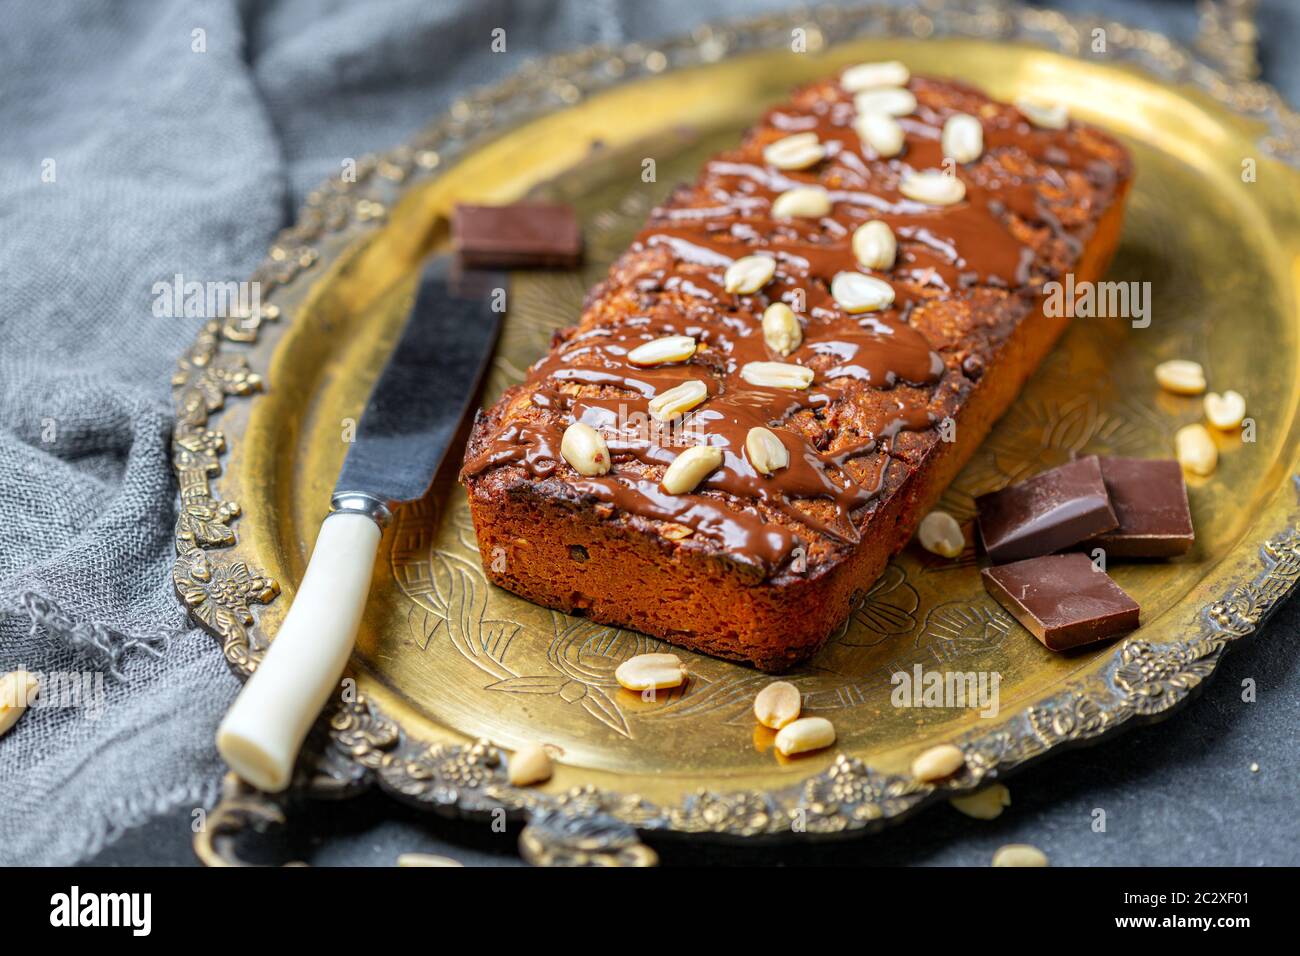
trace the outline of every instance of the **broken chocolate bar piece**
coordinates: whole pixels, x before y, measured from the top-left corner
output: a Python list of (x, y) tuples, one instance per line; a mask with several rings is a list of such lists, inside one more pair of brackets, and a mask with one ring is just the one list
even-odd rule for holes
[(1136, 628), (1139, 623), (1140, 607), (1083, 553), (1044, 556), (984, 569), (981, 574), (986, 590), (1010, 613), (1049, 649), (1059, 651), (1107, 639)]
[(1085, 539), (1117, 528), (1119, 523), (1109, 501), (1098, 457), (1087, 456), (1035, 476), (1023, 482), (977, 498), (978, 525), (984, 548), (991, 559), (1000, 563), (1049, 554), (1070, 547)]
[(528, 202), (501, 206), (456, 205), (453, 221), (453, 236), (462, 266), (469, 269), (488, 268), (575, 268), (581, 263), (583, 246), (580, 226), (573, 210), (566, 205)]
[(1168, 557), (1186, 553), (1195, 541), (1186, 486), (1180, 464), (1175, 460), (1156, 460), (1121, 458), (1100, 458), (1101, 470), (1110, 501), (1119, 523), (1116, 529), (1088, 539), (1081, 546), (1086, 549), (1102, 548), (1109, 557)]

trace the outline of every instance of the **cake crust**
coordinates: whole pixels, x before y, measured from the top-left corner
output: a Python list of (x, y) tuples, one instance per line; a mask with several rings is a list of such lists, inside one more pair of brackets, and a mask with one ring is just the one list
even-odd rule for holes
[[(693, 185), (679, 187), (587, 297), (579, 324), (556, 333), (552, 350), (474, 422), (462, 475), (489, 580), (538, 603), (655, 635), (678, 645), (778, 672), (813, 655), (896, 553), (1064, 330), (1068, 318), (1043, 314), (1041, 286), (1072, 271), (1077, 283), (1099, 280), (1117, 244), (1131, 171), (1126, 150), (1106, 134), (1075, 123), (1062, 130), (1038, 130), (1018, 111), (957, 82), (912, 78), (908, 85), (918, 107), (901, 120), (906, 140), (901, 155), (885, 159), (857, 135), (855, 97), (834, 79), (807, 86), (763, 118), (738, 147), (712, 160)], [(981, 157), (954, 168), (967, 193), (960, 203), (936, 207), (909, 199), (903, 179), (911, 173), (943, 168), (940, 130), (956, 112), (975, 116), (985, 131)], [(668, 463), (692, 442), (722, 447), (724, 464), (689, 495), (668, 495), (659, 484)], [(562, 431), (578, 419), (598, 429), (608, 442), (613, 467), (603, 476), (580, 476), (559, 453)], [(847, 313), (830, 288), (845, 271), (883, 279), (894, 289), (894, 302), (868, 314)], [(852, 232), (871, 219), (885, 220), (898, 238), (897, 262), (889, 269), (868, 269), (854, 257)], [(683, 381), (704, 381), (709, 397), (667, 429), (645, 414), (648, 399)], [(664, 335), (689, 335), (701, 345), (689, 361), (644, 370), (626, 361), (629, 348)], [(751, 468), (743, 450), (746, 430), (759, 423), (774, 430), (790, 452), (791, 466), (766, 476)], [(764, 160), (766, 146), (801, 132), (815, 132), (826, 156), (805, 170), (779, 170)], [(755, 360), (799, 364), (814, 371), (814, 385), (800, 391), (753, 387), (742, 371)], [(804, 341), (789, 355), (776, 354), (762, 336), (762, 314), (772, 302), (787, 302), (799, 317)], [(726, 292), (725, 269), (748, 254), (776, 258), (774, 277), (754, 293)], [(805, 186), (821, 187), (831, 201), (826, 215), (791, 220), (771, 213), (777, 195)]]

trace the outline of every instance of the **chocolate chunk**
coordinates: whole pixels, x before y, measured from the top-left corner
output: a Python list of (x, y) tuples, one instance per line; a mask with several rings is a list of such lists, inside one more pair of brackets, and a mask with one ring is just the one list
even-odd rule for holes
[(981, 574), (986, 590), (1010, 613), (1049, 649), (1059, 651), (1103, 640), (1134, 629), (1139, 625), (1140, 607), (1083, 553), (1044, 556), (984, 569)]
[(985, 550), (994, 561), (1000, 563), (1048, 554), (1066, 548), (1092, 536), (1116, 529), (1120, 523), (1110, 505), (1098, 458), (1089, 456), (1066, 464), (1020, 483), (976, 499), (979, 531)]
[(1109, 557), (1168, 557), (1186, 553), (1195, 541), (1186, 487), (1181, 467), (1176, 460), (1153, 460), (1122, 458), (1100, 458), (1104, 482), (1119, 523), (1118, 529), (1087, 539), (1082, 546), (1086, 549), (1101, 547)]
[(574, 211), (566, 205), (524, 202), (504, 206), (456, 205), (453, 221), (453, 237), (464, 268), (574, 268), (581, 263), (583, 248), (581, 230)]

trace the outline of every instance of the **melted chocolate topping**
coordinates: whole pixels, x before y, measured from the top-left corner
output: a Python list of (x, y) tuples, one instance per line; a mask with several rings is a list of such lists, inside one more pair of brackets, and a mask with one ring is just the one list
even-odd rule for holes
[[(683, 525), (720, 543), (733, 558), (773, 571), (810, 538), (767, 516), (779, 511), (810, 532), (848, 545), (859, 541), (855, 516), (883, 487), (896, 434), (934, 426), (929, 400), (945, 376), (962, 377), (965, 356), (942, 357), (908, 319), (924, 303), (963, 296), (979, 286), (1034, 293), (1051, 271), (1033, 237), (1046, 234), (1076, 254), (1081, 241), (1048, 202), (1068, 171), (1096, 178), (1076, 127), (1059, 132), (1034, 129), (1018, 111), (955, 84), (915, 79), (908, 84), (921, 105), (901, 122), (907, 138), (900, 156), (883, 160), (853, 132), (854, 98), (836, 84), (821, 85), (768, 114), (738, 157), (762, 153), (754, 145), (813, 130), (828, 155), (811, 169), (788, 173), (756, 161), (722, 157), (707, 164), (688, 204), (658, 208), (631, 248), (656, 264), (634, 278), (643, 313), (572, 331), (532, 368), (521, 392), (531, 405), (552, 412), (543, 422), (507, 418), (464, 465), (463, 478), (506, 464), (522, 465), (535, 479), (553, 478), (624, 513)], [(964, 202), (933, 207), (907, 198), (897, 188), (903, 173), (942, 168), (941, 130), (946, 119), (959, 110), (975, 113), (984, 127), (984, 154), (956, 171), (967, 187)], [(804, 411), (821, 415), (864, 385), (887, 392), (901, 382), (911, 386), (853, 440), (828, 452), (788, 424)], [(685, 444), (706, 442), (723, 450), (723, 462), (692, 494), (670, 495), (650, 475), (671, 463)], [(575, 420), (591, 425), (607, 439), (613, 468), (605, 477), (581, 478), (559, 456), (563, 430)], [(878, 276), (893, 285), (897, 298), (887, 310), (851, 316), (836, 304), (829, 290), (834, 275), (854, 271)], [(871, 218), (886, 221), (899, 240), (896, 266), (878, 273), (859, 265), (850, 244), (854, 229)], [(812, 387), (799, 391), (753, 386), (740, 377), (741, 367), (756, 360), (805, 364), (816, 372)], [(777, 300), (787, 302), (800, 318), (804, 341), (789, 357), (776, 354), (765, 343), (761, 328), (763, 310)], [(809, 184), (823, 185), (833, 202), (831, 214), (815, 219), (773, 219), (770, 204), (786, 189)], [(689, 379), (704, 381), (709, 397), (670, 428), (648, 416), (649, 399)], [(693, 336), (699, 348), (688, 362), (640, 368), (626, 360), (631, 348), (667, 334)], [(753, 296), (725, 292), (722, 276), (732, 260), (757, 253), (776, 258), (775, 277)], [(744, 452), (747, 433), (760, 424), (773, 430), (789, 452), (789, 465), (766, 477), (751, 467)], [(956, 99), (959, 107), (926, 105)], [(671, 309), (655, 297), (671, 296)]]

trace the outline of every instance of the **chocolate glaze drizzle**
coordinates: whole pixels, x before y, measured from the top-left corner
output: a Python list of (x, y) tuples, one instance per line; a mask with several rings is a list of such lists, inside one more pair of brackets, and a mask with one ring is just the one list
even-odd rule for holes
[[(507, 415), (464, 465), (462, 480), (507, 464), (521, 465), (534, 479), (559, 478), (577, 492), (631, 515), (683, 525), (720, 544), (734, 559), (774, 571), (816, 535), (850, 546), (860, 540), (856, 515), (882, 490), (897, 433), (934, 426), (933, 396), (943, 379), (962, 381), (962, 358), (938, 353), (909, 320), (917, 308), (983, 287), (1033, 295), (1050, 274), (1048, 242), (1063, 243), (1067, 262), (1077, 257), (1089, 218), (1051, 207), (1054, 195), (1077, 202), (1064, 177), (1081, 174), (1103, 190), (1114, 177), (1079, 140), (1084, 130), (1038, 131), (1017, 111), (958, 84), (914, 78), (908, 85), (920, 102), (915, 113), (901, 119), (907, 142), (900, 157), (883, 160), (853, 132), (854, 99), (834, 82), (802, 90), (794, 102), (769, 112), (742, 149), (707, 163), (697, 184), (654, 213), (587, 312), (617, 298), (632, 301), (633, 311), (608, 308), (590, 325), (562, 333), (551, 353), (534, 365), (518, 394), (543, 415)], [(971, 112), (983, 122), (984, 156), (956, 170), (968, 189), (963, 203), (941, 207), (915, 202), (897, 190), (903, 173), (942, 168), (941, 129), (954, 112)], [(793, 423), (799, 415), (825, 416), (866, 387), (899, 396), (880, 404), (869, 426), (830, 443), (812, 440)], [(589, 479), (578, 475), (559, 456), (562, 431), (575, 420), (595, 427), (606, 438), (613, 464), (610, 474)], [(850, 316), (830, 296), (831, 279), (848, 270), (877, 275), (895, 287), (896, 301), (885, 311)], [(657, 478), (687, 443), (706, 442), (723, 450), (723, 462), (693, 494), (669, 495)], [(895, 268), (877, 274), (859, 265), (851, 247), (852, 232), (869, 219), (885, 220), (899, 241)], [(793, 133), (815, 131), (828, 156), (809, 170), (788, 173), (762, 163), (762, 146)], [(648, 415), (650, 398), (689, 379), (704, 381), (709, 397), (668, 431)], [(789, 303), (801, 320), (804, 342), (787, 358), (771, 352), (761, 333), (762, 311), (775, 300)], [(753, 361), (784, 361), (812, 367), (816, 380), (804, 391), (756, 387), (740, 378), (740, 368)], [(832, 213), (817, 219), (773, 219), (770, 204), (784, 190), (810, 183), (829, 190)], [(641, 343), (667, 335), (691, 335), (700, 344), (691, 361), (645, 368), (627, 362), (627, 353)], [(734, 259), (755, 253), (776, 258), (776, 276), (757, 294), (726, 293), (722, 274)], [(748, 430), (760, 424), (772, 429), (789, 451), (789, 466), (767, 478), (748, 465), (744, 449)]]

